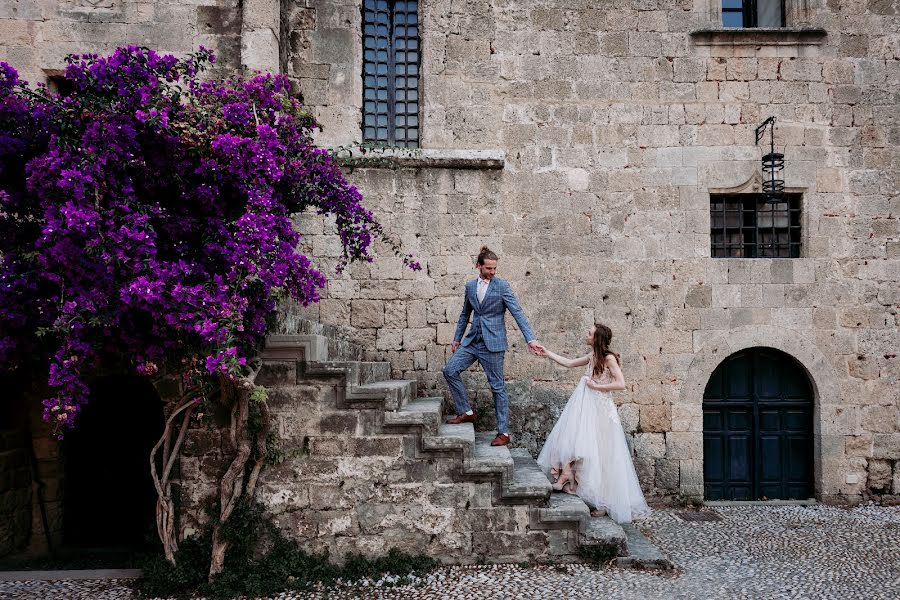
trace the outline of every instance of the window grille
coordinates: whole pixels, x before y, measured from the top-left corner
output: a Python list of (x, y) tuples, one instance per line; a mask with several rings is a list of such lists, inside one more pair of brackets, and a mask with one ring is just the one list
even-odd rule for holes
[(419, 147), (419, 87), (420, 45), (417, 1), (381, 0), (363, 0), (363, 141), (413, 148)]
[(727, 258), (762, 258), (777, 257), (796, 258), (800, 256), (801, 244), (801, 217), (800, 194), (786, 194), (780, 198), (773, 198), (760, 194), (711, 195), (711, 256)]
[(753, 28), (757, 27), (768, 28), (774, 28), (785, 27), (785, 13), (784, 0), (722, 0), (722, 26), (728, 28)]

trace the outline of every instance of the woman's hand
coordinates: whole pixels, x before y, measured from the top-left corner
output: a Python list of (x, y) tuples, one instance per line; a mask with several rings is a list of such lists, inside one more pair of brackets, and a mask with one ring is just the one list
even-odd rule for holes
[(586, 386), (595, 391), (600, 392), (606, 392), (602, 385), (598, 383), (592, 378), (586, 375), (582, 377), (586, 380)]

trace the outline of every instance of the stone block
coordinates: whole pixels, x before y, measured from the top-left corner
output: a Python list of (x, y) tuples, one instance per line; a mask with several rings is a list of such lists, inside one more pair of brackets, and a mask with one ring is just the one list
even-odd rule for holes
[(674, 493), (679, 489), (680, 483), (680, 461), (669, 459), (657, 459), (655, 462), (655, 484), (657, 488)]
[(662, 404), (660, 405), (644, 405), (640, 407), (640, 414), (639, 431), (645, 433), (657, 432), (661, 433), (671, 430), (671, 413), (669, 404)]
[(403, 330), (402, 335), (402, 350), (411, 351), (424, 350), (435, 342), (436, 332), (435, 328), (427, 327), (422, 328), (408, 328)]
[(376, 341), (376, 350), (403, 350), (403, 330), (383, 328), (378, 330)]
[(663, 458), (665, 455), (665, 437), (663, 433), (637, 433), (634, 437), (634, 452), (636, 456), (646, 458)]
[(702, 432), (672, 432), (670, 431), (665, 434), (666, 438), (666, 457), (670, 459), (689, 460), (702, 460), (703, 452), (703, 445)]
[(626, 433), (634, 432), (638, 429), (640, 405), (635, 404), (624, 404), (618, 407), (618, 410), (623, 428)]
[(319, 317), (321, 321), (332, 325), (345, 326), (351, 325), (351, 311), (350, 302), (343, 300), (323, 299), (318, 302), (319, 312)]
[(886, 460), (881, 460), (873, 459), (868, 461), (868, 474), (866, 486), (870, 491), (877, 493), (889, 493), (892, 487), (892, 471), (891, 462)]
[(547, 532), (514, 533), (504, 532), (497, 533), (493, 532), (472, 532), (472, 549), (475, 554), (494, 557), (502, 557), (518, 561), (525, 561), (537, 556), (544, 554), (547, 544)]
[(890, 406), (868, 406), (862, 407), (861, 424), (864, 430), (873, 433), (896, 433), (900, 427), (900, 408), (895, 405)]
[(893, 460), (896, 461), (900, 460), (900, 433), (893, 433), (891, 434), (875, 434), (873, 442), (872, 456), (877, 459)]
[(407, 326), (407, 303), (401, 302), (389, 302), (384, 305), (384, 326), (393, 329), (405, 329)]

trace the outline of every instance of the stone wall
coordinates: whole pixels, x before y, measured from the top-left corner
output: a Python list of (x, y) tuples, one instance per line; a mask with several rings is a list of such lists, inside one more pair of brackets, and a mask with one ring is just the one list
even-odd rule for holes
[(0, 558), (22, 550), (29, 540), (31, 533), (31, 478), (29, 459), (25, 444), (25, 438), (23, 430), (0, 430)]
[(127, 0), (11, 0), (0, 3), (0, 59), (13, 65), (24, 79), (33, 83), (45, 82), (49, 78), (61, 75), (65, 68), (64, 58), (68, 53), (110, 53), (117, 47), (129, 44), (150, 47), (157, 51), (185, 55), (202, 45), (216, 50), (219, 58), (215, 74), (230, 74), (239, 68), (241, 63), (241, 3), (236, 0), (199, 0), (188, 2), (173, 0), (153, 0), (142, 2)]
[[(604, 3), (536, 1), (448, 2), (429, 0), (419, 3), (423, 43), (421, 140), (427, 149), (496, 149), (506, 154), (503, 170), (420, 168), (357, 170), (351, 175), (383, 222), (427, 267), (420, 275), (407, 272), (389, 253), (330, 281), (325, 299), (306, 315), (340, 327), (379, 358), (390, 360), (397, 376), (416, 378), (424, 391), (446, 391), (440, 372), (447, 358), (464, 282), (474, 276), (473, 257), (485, 242), (501, 255), (499, 275), (510, 280), (542, 342), (567, 355), (584, 352), (580, 338), (595, 319), (611, 325), (629, 388), (618, 396), (622, 419), (636, 449), (639, 474), (647, 490), (662, 494), (702, 495), (702, 390), (714, 365), (745, 343), (749, 331), (754, 345), (785, 347), (795, 342), (808, 352), (790, 352), (809, 372), (816, 395), (817, 496), (828, 501), (857, 500), (869, 494), (900, 493), (897, 462), (900, 455), (898, 284), (900, 265), (900, 109), (900, 20), (895, 3), (790, 3), (790, 31), (708, 31), (718, 22), (717, 3), (676, 0), (620, 0)], [(335, 147), (360, 140), (361, 48), (359, 2), (314, 0), (291, 7), (289, 73), (324, 125), (320, 141)], [(800, 259), (710, 259), (709, 193), (758, 191), (760, 148), (754, 145), (754, 128), (768, 116), (777, 116), (776, 143), (787, 159), (787, 189), (802, 193), (803, 251)], [(521, 336), (513, 331), (507, 363), (514, 441), (536, 452), (577, 378), (525, 353)], [(339, 250), (330, 226), (315, 216), (301, 218), (308, 249), (327, 266), (334, 263)], [(483, 429), (493, 426), (489, 395), (481, 373), (469, 377)]]
[[(407, 272), (389, 255), (331, 280), (324, 300), (303, 315), (337, 326), (394, 365), (395, 374), (416, 378), (424, 391), (445, 389), (440, 375), (475, 252), (485, 242), (501, 254), (500, 275), (511, 280), (542, 342), (569, 355), (580, 352), (582, 332), (596, 319), (612, 325), (630, 387), (617, 398), (624, 425), (632, 437), (642, 481), (650, 492), (696, 495), (702, 483), (702, 422), (696, 389), (706, 385), (707, 366), (747, 330), (772, 334), (753, 343), (778, 347), (793, 341), (816, 351), (795, 357), (809, 370), (816, 393), (817, 494), (826, 500), (857, 500), (871, 493), (900, 493), (900, 441), (898, 304), (900, 143), (900, 19), (896, 2), (790, 0), (790, 31), (717, 31), (718, 1), (701, 0), (614, 0), (606, 3), (541, 0), (470, 2), (420, 1), (422, 40), (422, 145), (428, 149), (497, 150), (506, 156), (503, 170), (428, 168), (358, 170), (352, 175), (381, 219), (427, 267), (420, 275)], [(132, 42), (182, 54), (203, 44), (220, 52), (220, 73), (246, 68), (284, 68), (324, 126), (318, 140), (332, 146), (359, 141), (361, 92), (360, 2), (347, 0), (154, 2), (122, 0), (18, 0), (0, 6), (0, 56), (34, 82), (58, 74), (67, 52), (104, 51)], [(778, 118), (776, 143), (786, 156), (788, 189), (803, 194), (803, 254), (798, 260), (709, 259), (709, 192), (755, 190), (760, 151), (753, 143), (754, 126), (771, 114)], [(576, 378), (526, 354), (515, 332), (507, 363), (515, 441), (536, 452)], [(339, 250), (329, 227), (316, 217), (302, 217), (307, 247), (328, 269)], [(483, 375), (469, 375), (484, 429), (492, 420)]]
[[(385, 400), (350, 401), (346, 379), (339, 377), (297, 378), (297, 363), (270, 364), (260, 382), (268, 386), (270, 415), (284, 455), (282, 463), (264, 468), (255, 497), (279, 530), (310, 552), (325, 552), (338, 563), (349, 553), (381, 557), (394, 548), (413, 554), (424, 554), (451, 564), (490, 562), (563, 561), (576, 559), (580, 538), (576, 523), (538, 523), (540, 510), (547, 510), (547, 498), (501, 500), (501, 486), (512, 482), (498, 467), (490, 471), (468, 466), (480, 458), (456, 449), (422, 451), (425, 443), (419, 426), (386, 426)], [(180, 535), (187, 538), (209, 525), (203, 506), (218, 495), (218, 486), (235, 452), (226, 430), (192, 429), (186, 438), (180, 466)], [(379, 370), (380, 365), (368, 364), (368, 368)]]

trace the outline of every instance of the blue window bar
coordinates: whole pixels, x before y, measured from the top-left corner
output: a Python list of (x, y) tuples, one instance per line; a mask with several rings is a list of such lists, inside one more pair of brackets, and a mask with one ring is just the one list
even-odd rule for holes
[(419, 144), (419, 87), (420, 45), (417, 1), (381, 0), (363, 0), (363, 141), (416, 149)]

